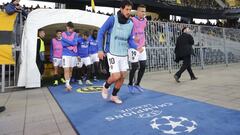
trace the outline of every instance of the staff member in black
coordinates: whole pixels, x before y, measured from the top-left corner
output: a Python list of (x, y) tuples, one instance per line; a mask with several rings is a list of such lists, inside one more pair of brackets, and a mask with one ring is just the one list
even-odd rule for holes
[(183, 60), (183, 63), (180, 69), (174, 76), (175, 80), (179, 83), (180, 82), (179, 79), (180, 78), (182, 73), (187, 69), (188, 72), (191, 78), (191, 80), (196, 80), (197, 78), (194, 74), (191, 68), (191, 55), (194, 55), (194, 52), (192, 46), (194, 44), (194, 40), (192, 36), (189, 34), (190, 30), (188, 27), (184, 27), (182, 30), (182, 34), (177, 38), (177, 41), (175, 49), (175, 53), (176, 57), (175, 61), (178, 63), (179, 61)]
[(37, 66), (41, 75), (42, 76), (44, 72), (44, 68), (45, 54), (44, 55), (45, 51), (45, 47), (43, 39), (44, 39), (45, 35), (45, 33), (43, 29), (39, 29), (38, 32), (37, 43), (37, 47), (36, 60)]
[(5, 106), (0, 106), (0, 112), (2, 112), (6, 109)]

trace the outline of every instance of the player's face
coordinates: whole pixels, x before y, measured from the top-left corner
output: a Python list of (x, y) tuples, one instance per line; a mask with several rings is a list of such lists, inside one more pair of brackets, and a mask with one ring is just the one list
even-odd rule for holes
[(96, 39), (97, 36), (97, 32), (94, 32), (93, 35)]
[(73, 32), (74, 30), (74, 29), (67, 26), (66, 27), (67, 31), (69, 32)]
[(62, 35), (62, 33), (61, 32), (57, 32), (56, 35), (57, 38), (60, 39)]
[(132, 6), (128, 5), (126, 5), (124, 9), (120, 8), (121, 12), (125, 17), (125, 18), (129, 18), (131, 14)]
[(146, 8), (139, 7), (137, 10), (137, 16), (140, 18), (144, 18), (146, 15)]
[(186, 28), (185, 32), (188, 33), (190, 33), (192, 31), (188, 28)]
[(83, 37), (86, 41), (88, 38), (88, 36), (84, 35)]
[(16, 0), (12, 3), (15, 5), (18, 5), (20, 1), (21, 0)]
[(39, 36), (42, 38), (46, 37), (45, 36), (45, 32), (44, 31), (40, 31)]

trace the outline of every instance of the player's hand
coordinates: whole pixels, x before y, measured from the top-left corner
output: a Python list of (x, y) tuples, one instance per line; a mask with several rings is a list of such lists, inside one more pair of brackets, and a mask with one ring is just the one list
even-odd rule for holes
[(99, 59), (102, 60), (103, 60), (105, 55), (103, 51), (99, 51), (98, 54)]
[(21, 10), (23, 8), (19, 5), (14, 7), (18, 10)]
[(81, 62), (81, 59), (78, 55), (77, 60), (78, 58), (78, 62)]
[(141, 47), (136, 50), (141, 53), (145, 50)]
[(138, 36), (135, 36), (134, 39), (135, 43), (139, 43), (140, 39)]
[(22, 10), (18, 9), (16, 9), (16, 12), (22, 13)]

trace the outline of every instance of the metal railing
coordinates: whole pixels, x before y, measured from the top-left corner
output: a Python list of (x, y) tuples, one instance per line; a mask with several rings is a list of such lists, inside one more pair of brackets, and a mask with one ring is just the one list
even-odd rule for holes
[[(165, 22), (153, 21), (149, 21), (145, 33), (146, 37), (147, 53), (147, 65), (146, 72), (160, 71), (164, 71), (163, 70), (171, 72), (179, 68), (181, 64), (174, 61), (175, 57), (174, 51), (175, 45), (177, 38), (181, 33), (181, 28), (188, 26), (192, 31), (192, 35), (194, 38), (195, 43), (194, 48), (195, 56), (192, 56), (192, 66), (196, 68), (204, 69), (205, 66), (208, 65), (225, 64), (227, 67), (229, 63), (233, 63), (240, 62), (240, 34), (240, 30), (236, 29), (231, 29), (216, 27), (204, 26), (185, 24)], [(13, 51), (16, 62), (16, 65), (0, 65), (2, 70), (1, 71), (1, 92), (5, 92), (5, 88), (14, 87), (16, 86), (19, 71), (20, 59), (19, 61), (20, 45), (15, 45)], [(23, 25), (21, 19), (19, 29), (22, 36), (22, 31)], [(22, 17), (19, 18), (22, 19)]]
[(225, 64), (227, 67), (229, 63), (240, 62), (240, 34), (240, 30), (236, 29), (232, 29), (216, 27), (204, 26), (185, 24), (173, 23), (153, 21), (149, 21), (146, 30), (146, 35), (147, 55), (148, 59), (147, 64), (147, 72), (166, 70), (170, 71), (178, 69), (181, 64), (179, 64), (174, 61), (175, 57), (174, 51), (175, 45), (177, 38), (181, 33), (181, 29), (184, 27), (188, 27), (192, 30), (191, 35), (193, 36), (195, 43), (193, 47), (194, 49), (195, 56), (192, 56), (192, 66), (203, 69), (207, 65)]

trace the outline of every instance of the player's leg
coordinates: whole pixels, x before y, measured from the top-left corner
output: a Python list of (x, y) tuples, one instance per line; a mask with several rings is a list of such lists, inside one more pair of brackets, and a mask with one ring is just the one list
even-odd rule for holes
[(71, 76), (70, 72), (72, 71), (70, 71), (71, 65), (71, 56), (63, 56), (62, 59), (64, 71), (64, 77), (66, 81), (66, 82), (65, 86), (67, 91), (70, 91), (72, 88), (70, 84), (70, 80)]
[(110, 75), (104, 84), (102, 90), (102, 96), (105, 100), (108, 96), (108, 90), (111, 85), (112, 84), (116, 82), (116, 81), (120, 79), (121, 76), (120, 71), (119, 65), (119, 61), (118, 57), (114, 56), (110, 54), (107, 54), (109, 69)]
[(145, 46), (143, 49), (145, 50), (143, 52), (139, 54), (139, 63), (140, 67), (138, 73), (137, 80), (135, 86), (136, 89), (142, 92), (143, 92), (144, 89), (141, 87), (140, 86), (141, 81), (145, 72), (146, 64), (147, 57), (146, 52)]
[(114, 103), (119, 104), (123, 103), (122, 102), (117, 95), (117, 93), (120, 91), (122, 84), (123, 86), (124, 80), (127, 74), (127, 71), (129, 68), (128, 64), (128, 60), (127, 56), (125, 57), (120, 57), (119, 60), (120, 76), (120, 77), (115, 83), (115, 84), (112, 94), (111, 99)]
[(90, 57), (87, 57), (82, 59), (83, 60), (83, 64), (85, 65), (87, 70), (86, 71), (87, 74), (86, 79), (86, 85), (92, 85), (94, 84), (90, 81), (91, 73), (91, 61)]

